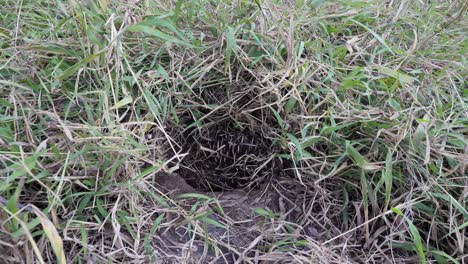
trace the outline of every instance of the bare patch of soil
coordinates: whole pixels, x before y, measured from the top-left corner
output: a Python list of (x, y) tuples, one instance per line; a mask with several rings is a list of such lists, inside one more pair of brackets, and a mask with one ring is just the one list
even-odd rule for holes
[[(187, 215), (179, 211), (168, 214), (172, 224), (160, 229), (157, 245), (165, 255), (161, 257), (171, 261), (180, 261), (186, 263), (237, 263), (241, 263), (243, 258), (254, 258), (255, 248), (262, 250), (262, 242), (278, 238), (270, 237), (270, 231), (288, 227), (295, 228), (292, 223), (298, 220), (302, 211), (289, 199), (281, 196), (272, 188), (257, 189), (252, 191), (240, 190), (235, 190), (216, 192), (200, 192), (191, 186), (177, 173), (170, 174), (160, 173), (158, 177), (158, 188), (176, 202), (183, 212), (193, 211), (194, 204), (199, 204), (197, 211), (205, 215), (199, 226), (193, 226), (187, 225)], [(298, 239), (302, 237), (318, 237), (317, 228), (308, 226), (290, 235)], [(214, 197), (212, 201), (201, 201), (198, 197)]]

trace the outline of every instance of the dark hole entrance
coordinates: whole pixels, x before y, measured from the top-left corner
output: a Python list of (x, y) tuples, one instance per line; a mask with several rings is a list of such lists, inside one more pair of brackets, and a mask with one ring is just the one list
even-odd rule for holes
[[(280, 146), (267, 136), (276, 130), (274, 120), (267, 119), (265, 113), (261, 111), (245, 111), (254, 108), (258, 108), (261, 103), (251, 93), (243, 92), (222, 93), (219, 89), (211, 91), (207, 89), (199, 96), (204, 100), (200, 107), (187, 112), (181, 118), (183, 130), (176, 131), (177, 142), (182, 142), (182, 149), (188, 155), (181, 161), (179, 173), (193, 187), (201, 191), (216, 191), (258, 187), (272, 176), (277, 175), (283, 167), (282, 160), (274, 155), (280, 152)], [(206, 106), (212, 104), (223, 106), (213, 111), (212, 109), (206, 110)]]
[(188, 154), (182, 162), (182, 168), (180, 173), (187, 181), (191, 185), (198, 190), (209, 191), (217, 191), (243, 188), (248, 186), (255, 187), (279, 169), (277, 158), (273, 157), (275, 153), (273, 145), (271, 141), (264, 138), (257, 132), (247, 129), (243, 129), (237, 126), (232, 122), (221, 122), (211, 125), (189, 131), (183, 147)]

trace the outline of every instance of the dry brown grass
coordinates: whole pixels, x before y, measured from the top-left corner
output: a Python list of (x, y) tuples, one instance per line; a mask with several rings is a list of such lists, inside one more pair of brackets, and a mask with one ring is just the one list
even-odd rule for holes
[(467, 186), (466, 167), (468, 163), (466, 93), (466, 4), (462, 1), (228, 1), (203, 0), (189, 1), (5, 1), (0, 12), (0, 224), (0, 262), (11, 263), (415, 263), (467, 263)]

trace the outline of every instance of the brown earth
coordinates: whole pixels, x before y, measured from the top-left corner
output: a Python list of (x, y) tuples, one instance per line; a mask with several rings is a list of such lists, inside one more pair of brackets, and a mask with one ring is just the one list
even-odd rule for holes
[[(194, 228), (192, 233), (188, 231), (186, 223), (187, 216), (177, 212), (169, 213), (168, 217), (172, 222), (180, 224), (170, 225), (159, 232), (157, 245), (166, 256), (160, 256), (168, 262), (193, 263), (243, 263), (243, 257), (252, 258), (252, 248), (260, 247), (264, 231), (274, 227), (273, 221), (254, 211), (268, 212), (273, 215), (290, 216), (288, 220), (297, 216), (298, 210), (292, 210), (278, 194), (265, 188), (248, 192), (243, 190), (238, 190), (218, 192), (200, 192), (191, 186), (178, 174), (159, 173), (157, 188), (178, 204), (183, 211), (188, 212), (198, 200), (192, 197), (199, 195), (216, 198), (210, 202), (201, 205), (200, 212), (207, 211), (211, 213), (207, 217), (225, 226), (225, 228), (209, 223)], [(309, 236), (318, 236), (317, 229), (309, 228), (303, 231)], [(209, 247), (205, 246), (210, 239), (213, 245), (222, 245), (219, 247)]]

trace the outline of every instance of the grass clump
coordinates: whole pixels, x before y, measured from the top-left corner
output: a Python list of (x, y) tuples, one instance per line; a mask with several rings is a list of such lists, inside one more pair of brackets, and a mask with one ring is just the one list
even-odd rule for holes
[(467, 255), (467, 120), (466, 3), (462, 1), (227, 1), (208, 0), (180, 1), (4, 1), (0, 14), (0, 156), (0, 258), (7, 263), (117, 263), (202, 262), (235, 263), (281, 262), (308, 263), (451, 263), (464, 263)]

